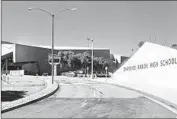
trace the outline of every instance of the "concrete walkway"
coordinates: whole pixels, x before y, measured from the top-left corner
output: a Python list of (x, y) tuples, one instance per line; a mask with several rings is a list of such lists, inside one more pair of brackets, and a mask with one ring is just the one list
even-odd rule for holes
[[(43, 98), (52, 94), (59, 88), (57, 83), (53, 82), (55, 83), (51, 84), (51, 81), (47, 80), (35, 80), (29, 81), (33, 83), (33, 85), (28, 87), (27, 86), (26, 84), (30, 83), (29, 82), (28, 78), (24, 76), (25, 80), (20, 80), (17, 82), (21, 82), (21, 83), (23, 87), (19, 87), (19, 86), (17, 83), (16, 85), (13, 83), (8, 84), (4, 84), (3, 91), (9, 90), (14, 91), (14, 90), (19, 91), (27, 91), (26, 96), (17, 100), (16, 100), (9, 102), (2, 103), (2, 111), (0, 112), (5, 112), (10, 110), (15, 109), (22, 106), (30, 103), (31, 102), (38, 101), (39, 99), (43, 99)], [(42, 88), (41, 86), (35, 86), (36, 81), (37, 82), (39, 82), (43, 84)], [(13, 80), (12, 82), (14, 82)]]

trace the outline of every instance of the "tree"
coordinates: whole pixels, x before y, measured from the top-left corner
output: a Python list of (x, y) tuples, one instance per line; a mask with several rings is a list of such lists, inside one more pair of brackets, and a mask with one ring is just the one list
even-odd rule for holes
[(64, 54), (61, 50), (60, 52), (59, 50), (58, 55), (60, 62), (60, 64), (59, 64), (61, 68), (64, 66), (65, 62)]
[(102, 69), (102, 65), (100, 61), (101, 60), (100, 57), (94, 57), (94, 65), (93, 63), (94, 67), (94, 70), (97, 71), (101, 71)]
[(110, 59), (113, 61), (115, 61), (115, 58), (113, 54), (110, 54)]
[(117, 59), (116, 60), (116, 70), (118, 67), (119, 63)]
[(91, 62), (91, 57), (89, 53), (88, 52), (84, 52), (84, 54), (83, 52), (80, 58), (82, 64), (82, 68), (84, 68), (84, 69), (88, 67)]
[[(80, 53), (74, 54), (74, 52), (70, 51), (59, 51), (58, 54), (57, 54), (60, 59), (60, 67), (63, 68), (65, 67), (66, 68), (69, 70), (81, 70), (86, 71), (86, 70), (88, 66), (91, 71), (91, 55), (87, 52)], [(102, 57), (94, 57), (93, 62), (94, 67), (94, 71), (105, 72), (105, 67), (108, 67), (110, 71), (113, 71), (114, 68), (112, 67), (116, 67), (116, 60), (115, 60), (113, 55), (112, 54), (112, 58), (107, 59)]]
[(176, 49), (177, 49), (177, 44), (173, 44), (171, 47), (171, 48)]
[(74, 70), (78, 70), (81, 66), (81, 62), (78, 56), (76, 54), (73, 58), (72, 63), (73, 61), (73, 68)]
[(63, 55), (64, 65), (67, 66), (68, 68), (72, 68), (72, 61), (74, 53), (75, 52), (69, 51), (63, 51), (64, 57)]

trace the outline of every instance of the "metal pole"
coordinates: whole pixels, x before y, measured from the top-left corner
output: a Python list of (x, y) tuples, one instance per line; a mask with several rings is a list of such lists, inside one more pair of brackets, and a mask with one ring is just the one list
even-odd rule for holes
[(106, 83), (107, 81), (107, 70), (108, 70), (107, 66), (105, 67), (106, 73)]
[(89, 70), (87, 66), (87, 78), (89, 74), (88, 75), (88, 70)]
[(88, 39), (88, 49), (90, 46), (90, 41)]
[(165, 41), (165, 47), (166, 45), (166, 39)]
[(7, 74), (8, 68), (8, 59), (6, 59), (6, 82), (8, 82), (8, 78)]
[(55, 15), (50, 13), (50, 12), (47, 11), (43, 9), (39, 8), (28, 8), (29, 11), (34, 10), (39, 10), (44, 12), (50, 15), (51, 17), (52, 15), (52, 52), (51, 50), (52, 54), (52, 69), (51, 73), (52, 77), (52, 83), (53, 85), (54, 77), (54, 61), (53, 63), (54, 57), (53, 59), (54, 55), (53, 57), (54, 53), (54, 18), (56, 14), (69, 10), (74, 11), (76, 10), (76, 8), (68, 9), (64, 9), (56, 13)]
[(7, 76), (8, 66), (8, 59), (6, 59), (6, 74)]
[(106, 83), (107, 81), (107, 68), (106, 70)]
[[(90, 39), (86, 39), (88, 40), (88, 48), (87, 52), (89, 53), (89, 52), (90, 44), (89, 46), (90, 42)], [(89, 71), (88, 73), (89, 69), (87, 65), (86, 69), (87, 71), (87, 77), (89, 77)]]
[(52, 15), (52, 83), (53, 85), (54, 77), (54, 60), (53, 62), (54, 58), (54, 15)]
[(93, 80), (93, 52), (94, 46), (93, 39), (91, 40), (92, 42), (92, 74), (91, 75)]

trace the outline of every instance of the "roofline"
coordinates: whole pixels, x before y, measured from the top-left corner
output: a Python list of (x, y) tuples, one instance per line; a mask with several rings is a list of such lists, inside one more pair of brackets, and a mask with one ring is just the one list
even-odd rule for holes
[(11, 42), (5, 41), (1, 41), (1, 44), (16, 44)]
[[(66, 46), (54, 46), (54, 50), (90, 50), (93, 48), (87, 47), (80, 47)], [(53, 49), (49, 47), (51, 46), (42, 46), (38, 45), (40, 46), (32, 45), (28, 45), (16, 43), (9, 42), (3, 41), (1, 41), (1, 44), (3, 42), (3, 44), (7, 44), (5, 43), (10, 44), (15, 44), (24, 46), (33, 47), (41, 48), (48, 49)], [(111, 50), (108, 48), (94, 48), (94, 50)], [(58, 47), (60, 48), (55, 48)]]

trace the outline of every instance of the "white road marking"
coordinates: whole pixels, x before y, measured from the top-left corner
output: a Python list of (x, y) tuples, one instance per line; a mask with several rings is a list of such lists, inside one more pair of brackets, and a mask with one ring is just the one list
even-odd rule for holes
[[(73, 83), (71, 84), (78, 85), (87, 85), (84, 83)], [(72, 85), (69, 83), (58, 83), (61, 85)]]
[(85, 107), (83, 106), (87, 105), (87, 100), (85, 100), (80, 107)]
[(96, 93), (93, 89), (93, 97), (96, 97)]
[(72, 85), (70, 84), (69, 84), (59, 83), (59, 85)]

